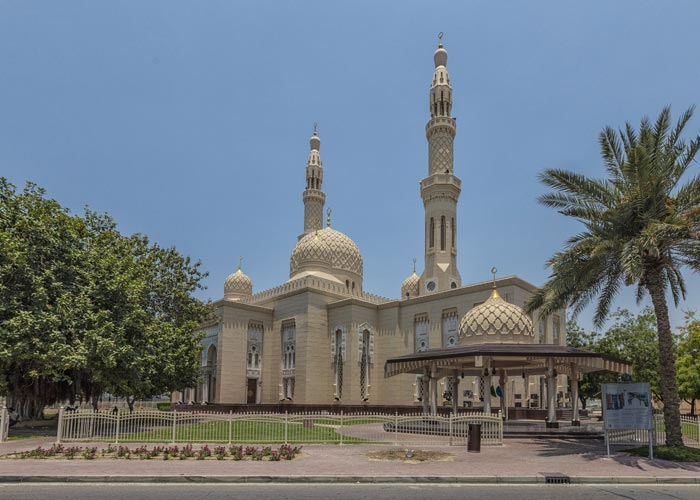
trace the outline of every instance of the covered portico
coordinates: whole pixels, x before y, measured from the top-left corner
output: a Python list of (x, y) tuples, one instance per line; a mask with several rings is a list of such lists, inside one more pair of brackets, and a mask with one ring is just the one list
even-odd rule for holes
[[(547, 391), (547, 427), (558, 427), (556, 415), (556, 376), (563, 373), (571, 378), (572, 425), (579, 425), (578, 380), (582, 374), (600, 371), (608, 371), (623, 374), (631, 374), (631, 366), (621, 361), (599, 354), (566, 346), (546, 344), (500, 343), (463, 344), (448, 348), (432, 349), (389, 359), (385, 363), (385, 378), (407, 373), (421, 375), (428, 388), (428, 397), (423, 399), (423, 412), (435, 415), (437, 411), (437, 381), (444, 377), (453, 377), (452, 398), (453, 412), (457, 413), (457, 406), (460, 380), (470, 376), (482, 377), (486, 388), (491, 388), (494, 377), (498, 377), (498, 384), (504, 397), (509, 376), (526, 377), (530, 375), (545, 376)], [(490, 397), (485, 397), (483, 411), (488, 414), (492, 411)], [(501, 397), (501, 410), (506, 414), (505, 402), (507, 398)]]

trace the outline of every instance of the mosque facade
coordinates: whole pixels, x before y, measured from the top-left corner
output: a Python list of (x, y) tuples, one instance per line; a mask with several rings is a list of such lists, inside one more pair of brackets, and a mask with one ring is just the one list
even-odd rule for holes
[[(240, 268), (225, 279), (223, 298), (214, 303), (215, 311), (212, 321), (202, 326), (202, 385), (173, 394), (174, 400), (227, 404), (396, 405), (424, 405), (428, 390), (421, 375), (407, 374), (384, 378), (385, 360), (434, 348), (449, 348), (474, 341), (565, 345), (565, 311), (546, 317), (525, 314), (522, 308), (536, 287), (515, 275), (473, 284), (463, 284), (457, 265), (458, 237), (458, 203), (462, 185), (454, 170), (454, 141), (457, 123), (452, 115), (453, 89), (447, 69), (447, 53), (441, 42), (434, 55), (434, 68), (429, 93), (430, 115), (426, 127), (429, 156), (427, 176), (419, 182), (425, 213), (424, 270), (419, 274), (415, 270), (402, 282), (398, 300), (367, 293), (363, 286), (363, 254), (350, 237), (331, 227), (330, 212), (324, 225), (326, 197), (323, 190), (324, 171), (320, 152), (322, 143), (314, 127), (305, 174), (303, 231), (291, 252), (289, 280), (277, 287), (254, 294), (252, 281)], [(498, 406), (500, 397), (483, 384), (486, 377), (464, 377), (459, 376), (459, 391), (453, 390), (455, 377), (445, 377), (438, 381), (439, 403), (462, 407), (480, 407), (488, 397)], [(541, 407), (545, 377), (522, 373), (500, 376), (506, 407)], [(558, 401), (566, 400), (566, 375), (559, 375), (556, 382)]]

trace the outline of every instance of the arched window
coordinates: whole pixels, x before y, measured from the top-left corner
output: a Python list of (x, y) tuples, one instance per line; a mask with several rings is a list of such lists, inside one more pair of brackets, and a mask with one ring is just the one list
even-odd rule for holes
[(360, 394), (362, 401), (367, 401), (369, 398), (369, 388), (370, 380), (369, 376), (370, 358), (370, 345), (371, 339), (369, 330), (365, 330), (361, 332), (360, 361)]
[(282, 342), (282, 381), (280, 398), (290, 400), (294, 398), (296, 353), (296, 331), (295, 320), (284, 320), (282, 324), (281, 338)]
[(434, 246), (434, 241), (435, 227), (434, 218), (430, 217), (429, 230), (429, 248), (433, 248)]
[(207, 402), (214, 402), (216, 395), (216, 381), (217, 359), (217, 350), (215, 346), (211, 345), (208, 350), (207, 355), (206, 375), (207, 383), (207, 393), (204, 395)]
[(446, 247), (446, 220), (445, 216), (441, 216), (440, 235), (440, 242), (441, 250), (444, 251)]
[(342, 330), (338, 329), (334, 332), (333, 345), (334, 350), (333, 353), (333, 360), (335, 371), (335, 399), (339, 401), (342, 397), (343, 381), (344, 350), (344, 336)]
[(456, 248), (455, 237), (455, 221), (454, 216), (451, 220), (451, 247), (452, 249)]

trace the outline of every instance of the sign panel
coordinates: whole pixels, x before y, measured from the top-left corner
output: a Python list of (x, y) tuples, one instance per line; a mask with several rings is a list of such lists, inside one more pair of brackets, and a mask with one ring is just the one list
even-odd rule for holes
[(602, 397), (604, 424), (606, 430), (619, 429), (641, 429), (652, 430), (653, 426), (651, 404), (650, 383), (615, 383), (602, 385)]

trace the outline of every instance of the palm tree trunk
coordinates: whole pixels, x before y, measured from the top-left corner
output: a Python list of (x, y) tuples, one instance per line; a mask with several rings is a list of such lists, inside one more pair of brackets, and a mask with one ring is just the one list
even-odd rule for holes
[(655, 312), (657, 325), (660, 372), (660, 379), (661, 395), (663, 399), (663, 407), (666, 441), (667, 446), (683, 446), (680, 417), (680, 403), (677, 384), (674, 348), (664, 288), (662, 284), (661, 276), (658, 270), (654, 269), (645, 273), (646, 281), (645, 285), (650, 294)]

